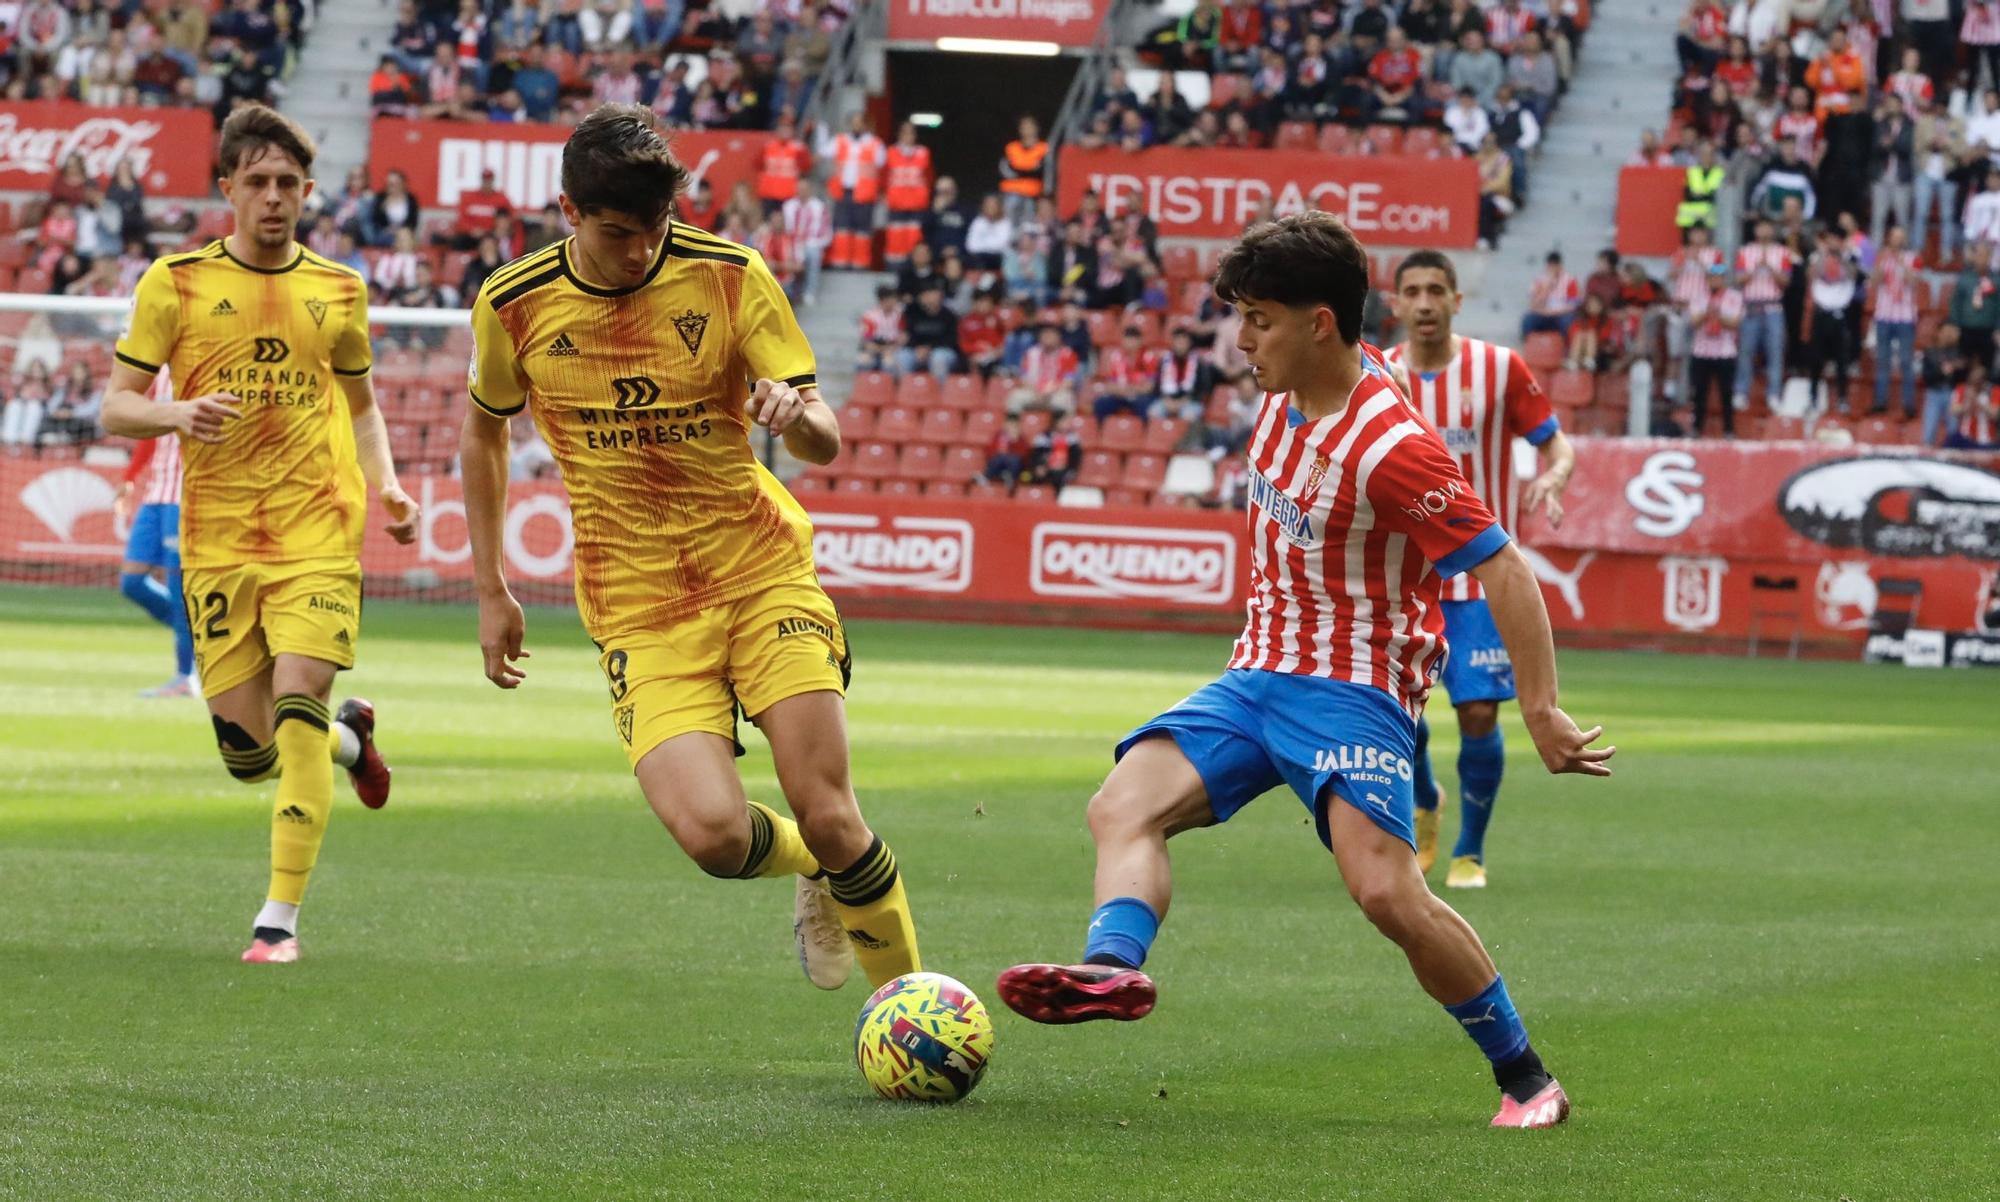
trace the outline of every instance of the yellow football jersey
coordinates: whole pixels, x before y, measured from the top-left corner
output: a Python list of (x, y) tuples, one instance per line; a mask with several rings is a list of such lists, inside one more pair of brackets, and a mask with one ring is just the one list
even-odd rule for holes
[(802, 387), (815, 382), (814, 356), (780, 287), (756, 251), (675, 222), (645, 280), (631, 289), (606, 290), (577, 278), (568, 240), (503, 267), (486, 281), (471, 311), (476, 344), (468, 380), (473, 404), (498, 417), (528, 408), (560, 468), (573, 512), (575, 589), (582, 620), (594, 638), (657, 625), (812, 572), (811, 523), (805, 512), (758, 460), (750, 441), (746, 404), (754, 378), (771, 378)]
[(238, 398), (241, 416), (226, 423), (222, 443), (182, 440), (181, 556), (188, 569), (359, 555), (365, 512), (365, 484), (356, 459), (350, 412), (332, 376), (364, 376), (371, 370), (366, 287), (358, 273), (303, 249), (287, 267), (266, 270), (239, 262), (220, 239), (199, 251), (159, 258), (140, 277), (128, 330), (115, 346), (118, 361), (150, 374), (169, 364), (179, 400), (224, 391)]

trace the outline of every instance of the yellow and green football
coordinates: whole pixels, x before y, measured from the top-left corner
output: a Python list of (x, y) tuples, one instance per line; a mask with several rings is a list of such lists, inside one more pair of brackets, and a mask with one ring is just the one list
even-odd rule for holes
[(947, 975), (921, 971), (898, 977), (879, 988), (864, 1004), (855, 1028), (856, 1063), (872, 1088), (883, 1098), (942, 1103), (960, 1100), (977, 1085), (989, 1061), (995, 1041), (994, 1028), (986, 1007), (968, 987)]

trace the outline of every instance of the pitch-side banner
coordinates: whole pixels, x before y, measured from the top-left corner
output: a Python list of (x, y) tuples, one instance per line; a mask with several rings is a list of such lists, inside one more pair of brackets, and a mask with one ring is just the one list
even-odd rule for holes
[(1068, 47), (1089, 46), (1094, 40), (1100, 23), (1110, 8), (1109, 0), (890, 0), (888, 7), (888, 37), (892, 40), (934, 40), (941, 37), (970, 37), (1026, 41), (1045, 41)]
[(215, 125), (207, 108), (96, 107), (65, 102), (0, 103), (0, 189), (46, 190), (70, 155), (81, 155), (90, 178), (108, 178), (121, 159), (130, 159), (149, 196), (206, 197), (212, 192)]
[(1476, 165), (1470, 159), (1327, 155), (1309, 151), (1189, 149), (1158, 147), (1136, 152), (1066, 147), (1060, 152), (1058, 179), (1061, 211), (1073, 212), (1084, 190), (1098, 192), (1113, 216), (1136, 208), (1146, 213), (1166, 236), (1221, 237), (1238, 235), (1268, 199), (1279, 216), (1314, 207), (1337, 215), (1367, 243), (1458, 248), (1474, 247), (1477, 238), (1478, 184)]
[[(472, 123), (379, 117), (372, 123), (368, 173), (377, 187), (391, 168), (403, 171), (422, 204), (452, 208), (463, 193), (478, 189), (483, 170), (495, 171), (497, 185), (520, 211), (539, 211), (559, 194), (561, 153), (571, 127), (536, 123)], [(719, 198), (726, 197), (735, 183), (754, 179), (758, 154), (770, 134), (739, 131), (684, 131), (672, 135), (673, 151), (694, 176), (690, 187), (706, 178)]]

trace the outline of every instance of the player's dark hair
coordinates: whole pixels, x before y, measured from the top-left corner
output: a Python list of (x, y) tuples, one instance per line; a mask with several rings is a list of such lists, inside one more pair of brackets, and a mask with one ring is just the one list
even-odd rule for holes
[(1400, 291), (1404, 272), (1416, 269), (1433, 269), (1441, 271), (1444, 275), (1448, 286), (1455, 292), (1459, 289), (1455, 266), (1450, 258), (1441, 252), (1429, 248), (1410, 253), (1398, 264), (1395, 275), (1395, 286)]
[(269, 150), (275, 149), (293, 158), (309, 178), (316, 155), (316, 147), (312, 139), (298, 124), (267, 106), (249, 102), (237, 108), (225, 119), (221, 129), (218, 162), (222, 176), (229, 176), (247, 162), (254, 162)]
[(1360, 341), (1364, 307), (1370, 290), (1368, 258), (1357, 238), (1340, 220), (1325, 212), (1307, 211), (1254, 225), (1222, 255), (1212, 286), (1216, 298), (1232, 305), (1244, 300), (1269, 301), (1289, 306), (1324, 305), (1333, 312), (1341, 339), (1350, 345)]
[(576, 207), (587, 216), (609, 211), (630, 215), (650, 227), (659, 222), (686, 187), (690, 175), (673, 154), (652, 110), (639, 104), (608, 104), (598, 107), (575, 128), (564, 146), (561, 171), (562, 190)]

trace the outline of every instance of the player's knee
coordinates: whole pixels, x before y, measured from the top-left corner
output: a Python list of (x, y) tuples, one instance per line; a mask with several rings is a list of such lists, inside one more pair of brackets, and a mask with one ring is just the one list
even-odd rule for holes
[(838, 797), (828, 804), (811, 804), (796, 809), (800, 836), (808, 851), (823, 863), (838, 865), (848, 862), (866, 848), (872, 836), (856, 805), (848, 797)]
[(746, 821), (733, 823), (697, 823), (674, 828), (673, 834), (685, 853), (707, 874), (718, 878), (735, 879), (742, 873), (749, 849), (749, 836)]
[(1381, 933), (1393, 940), (1400, 940), (1410, 921), (1410, 899), (1407, 891), (1384, 874), (1363, 876), (1348, 882), (1348, 892), (1362, 912)]
[(277, 746), (275, 742), (261, 744), (244, 728), (217, 715), (212, 715), (212, 724), (217, 740), (219, 753), (230, 775), (242, 783), (258, 783), (279, 775)]
[(1086, 816), (1089, 829), (1097, 842), (1117, 841), (1152, 833), (1160, 826), (1160, 815), (1155, 814), (1142, 795), (1108, 780), (1094, 794), (1087, 805)]
[(1457, 706), (1461, 734), (1466, 737), (1479, 738), (1491, 734), (1498, 724), (1498, 703), (1491, 701), (1474, 701)]

